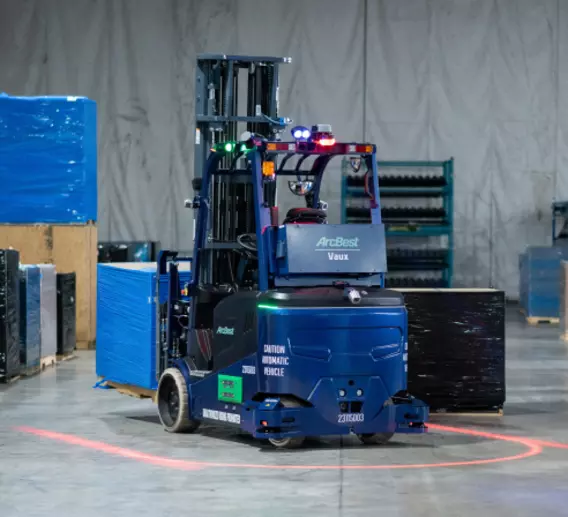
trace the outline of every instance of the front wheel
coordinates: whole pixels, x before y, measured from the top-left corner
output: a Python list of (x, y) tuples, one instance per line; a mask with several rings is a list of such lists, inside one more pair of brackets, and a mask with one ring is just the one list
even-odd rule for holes
[(189, 402), (187, 386), (184, 377), (178, 369), (174, 368), (168, 368), (163, 373), (160, 379), (157, 392), (157, 399), (158, 411), (160, 420), (166, 431), (173, 433), (185, 433), (195, 431), (199, 426), (201, 422), (190, 419)]
[(394, 433), (375, 433), (373, 434), (362, 434), (358, 435), (358, 439), (359, 438), (363, 444), (370, 445), (384, 445), (393, 437)]
[(278, 439), (270, 438), (269, 441), (275, 448), (280, 449), (295, 449), (300, 447), (304, 443), (305, 439), (304, 437), (287, 437), (289, 438)]

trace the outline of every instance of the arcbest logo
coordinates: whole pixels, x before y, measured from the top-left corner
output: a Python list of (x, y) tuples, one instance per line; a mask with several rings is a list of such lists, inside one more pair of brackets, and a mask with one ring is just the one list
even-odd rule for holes
[(353, 250), (359, 247), (359, 237), (345, 239), (347, 238), (339, 237), (333, 238), (321, 237), (317, 243), (316, 247), (321, 249), (322, 248), (333, 250), (338, 249), (342, 250), (347, 249)]
[(217, 329), (216, 333), (218, 334), (225, 335), (233, 336), (234, 334), (234, 328), (225, 327), (219, 326)]
[(316, 245), (316, 251), (327, 251), (328, 260), (333, 261), (344, 261), (349, 260), (349, 254), (345, 253), (339, 253), (337, 252), (352, 251), (359, 251), (359, 237), (351, 238), (338, 237), (334, 238), (321, 237)]

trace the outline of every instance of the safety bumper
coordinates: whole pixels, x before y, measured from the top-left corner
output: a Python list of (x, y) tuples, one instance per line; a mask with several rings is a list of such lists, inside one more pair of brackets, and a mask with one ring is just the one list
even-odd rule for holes
[(418, 399), (406, 399), (400, 400), (389, 400), (378, 414), (370, 418), (366, 413), (337, 415), (337, 422), (332, 422), (324, 418), (316, 407), (303, 407), (287, 408), (282, 406), (278, 399), (271, 399), (267, 402), (250, 406), (243, 416), (241, 427), (259, 439), (267, 439), (272, 438), (279, 439), (298, 436), (317, 436), (353, 434), (396, 433), (416, 434), (427, 432), (426, 424), (428, 417), (428, 406)]

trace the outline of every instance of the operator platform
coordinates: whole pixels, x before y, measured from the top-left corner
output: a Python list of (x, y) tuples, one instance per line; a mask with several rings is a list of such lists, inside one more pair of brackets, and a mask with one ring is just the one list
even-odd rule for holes
[[(384, 444), (396, 433), (425, 433), (429, 407), (407, 392), (407, 314), (402, 294), (384, 288), (386, 265), (385, 231), (381, 219), (375, 146), (367, 143), (344, 143), (336, 141), (330, 125), (293, 128), (291, 141), (273, 141), (248, 130), (239, 138), (211, 146), (201, 177), (194, 180), (195, 198), (185, 204), (195, 211), (195, 236), (193, 257), (183, 257), (172, 251), (161, 251), (158, 263), (158, 294), (159, 300), (157, 352), (160, 377), (157, 396), (159, 416), (165, 429), (171, 432), (195, 432), (203, 421), (240, 429), (279, 448), (299, 447), (307, 436), (354, 434), (367, 444)], [(329, 224), (326, 204), (320, 197), (321, 186), (330, 162), (339, 156), (355, 156), (366, 164), (363, 196), (368, 202), (371, 224)], [(279, 215), (277, 204), (278, 185), (282, 183), (303, 203)], [(191, 262), (192, 278), (188, 285), (181, 285), (177, 267), (182, 260)]]

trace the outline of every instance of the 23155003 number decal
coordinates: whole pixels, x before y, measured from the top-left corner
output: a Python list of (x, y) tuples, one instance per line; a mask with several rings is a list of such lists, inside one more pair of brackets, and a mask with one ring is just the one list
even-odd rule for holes
[(346, 424), (351, 423), (359, 423), (364, 422), (364, 414), (362, 413), (343, 413), (338, 415), (338, 423), (342, 423)]

